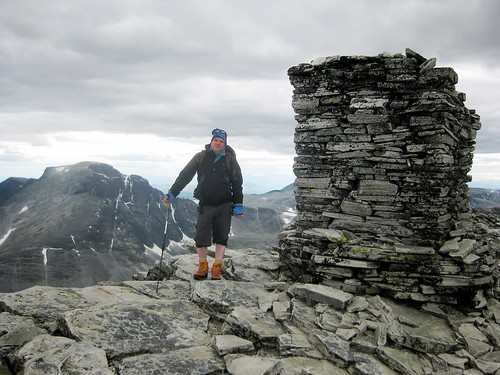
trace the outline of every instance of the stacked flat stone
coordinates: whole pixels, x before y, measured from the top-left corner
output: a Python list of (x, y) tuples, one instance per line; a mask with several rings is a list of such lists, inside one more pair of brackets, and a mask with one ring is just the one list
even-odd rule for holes
[[(436, 68), (436, 59), (426, 59), (408, 48), (405, 55), (353, 56), (326, 57), (290, 68), (288, 72), (294, 92), (292, 105), (296, 113), (295, 145), (297, 154), (294, 165), (298, 219), (293, 230), (281, 236), (280, 251), (283, 261), (294, 276), (308, 282), (321, 282), (336, 286), (340, 283), (350, 291), (385, 290), (404, 298), (457, 302), (456, 293), (493, 283), (492, 268), (497, 263), (478, 255), (487, 252), (496, 260), (497, 256), (487, 240), (478, 240), (470, 214), (468, 185), (476, 134), (480, 127), (479, 115), (464, 106), (465, 95), (454, 90), (459, 78), (452, 68)], [(445, 243), (455, 245), (453, 250), (440, 250)], [(450, 256), (460, 251), (460, 256)]]

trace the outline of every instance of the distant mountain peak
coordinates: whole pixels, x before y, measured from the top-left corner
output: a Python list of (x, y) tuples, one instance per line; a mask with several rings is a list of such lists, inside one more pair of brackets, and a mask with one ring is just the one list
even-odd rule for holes
[(45, 168), (45, 170), (41, 178), (53, 177), (63, 173), (88, 171), (101, 173), (112, 176), (121, 176), (120, 172), (110, 165), (105, 163), (100, 162), (88, 161), (83, 161), (78, 163), (67, 165), (53, 166)]
[(0, 183), (0, 206), (6, 202), (14, 195), (20, 190), (24, 187), (37, 180), (35, 179), (19, 177), (10, 177)]

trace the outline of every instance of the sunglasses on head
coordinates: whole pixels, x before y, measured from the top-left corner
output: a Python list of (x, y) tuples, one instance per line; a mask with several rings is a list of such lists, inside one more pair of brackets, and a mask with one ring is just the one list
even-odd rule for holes
[(225, 136), (226, 138), (227, 134), (224, 130), (217, 128), (216, 128), (212, 130), (212, 135), (219, 134), (221, 134)]

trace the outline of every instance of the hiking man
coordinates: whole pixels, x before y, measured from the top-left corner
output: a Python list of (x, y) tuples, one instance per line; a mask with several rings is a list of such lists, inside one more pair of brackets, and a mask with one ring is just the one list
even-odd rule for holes
[(213, 129), (211, 142), (205, 146), (205, 150), (198, 153), (193, 157), (180, 173), (163, 200), (170, 205), (183, 189), (192, 179), (196, 173), (198, 183), (193, 196), (199, 200), (198, 215), (195, 238), (198, 257), (198, 269), (194, 275), (194, 279), (203, 279), (207, 278), (209, 268), (207, 259), (208, 247), (215, 243), (215, 261), (212, 267), (211, 274), (212, 280), (220, 280), (223, 256), (226, 248), (231, 224), (231, 214), (240, 219), (244, 214), (243, 206), (242, 177), (241, 170), (234, 151), (227, 143), (227, 133), (221, 129)]

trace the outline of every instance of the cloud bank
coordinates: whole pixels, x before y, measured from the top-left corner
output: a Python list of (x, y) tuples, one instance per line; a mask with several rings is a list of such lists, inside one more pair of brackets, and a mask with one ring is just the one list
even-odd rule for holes
[(235, 148), (248, 185), (264, 191), (281, 188), (293, 181), (294, 134), (295, 121), (291, 104), (292, 88), (286, 75), (289, 67), (323, 56), (340, 55), (376, 55), (383, 52), (404, 53), (406, 46), (427, 57), (437, 57), (439, 66), (452, 66), (460, 76), (457, 88), (467, 94), (467, 107), (476, 109), (484, 126), (478, 134), (472, 180), (482, 179), (487, 170), (488, 178), (500, 187), (500, 174), (487, 169), (492, 161), (500, 162), (499, 138), (500, 134), (500, 51), (498, 47), (500, 2), (492, 0), (448, 0), (374, 1), (286, 0), (239, 2), (224, 0), (149, 1), (127, 0), (97, 1), (77, 0), (69, 1), (3, 0), (0, 7), (0, 181), (10, 176), (39, 177), (45, 167), (89, 160), (107, 162), (124, 173), (141, 175), (156, 184), (170, 184), (188, 160), (209, 141), (212, 127), (224, 128), (229, 134), (228, 142)]

